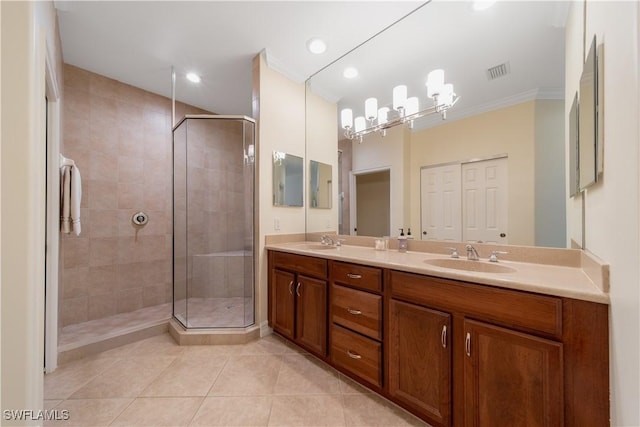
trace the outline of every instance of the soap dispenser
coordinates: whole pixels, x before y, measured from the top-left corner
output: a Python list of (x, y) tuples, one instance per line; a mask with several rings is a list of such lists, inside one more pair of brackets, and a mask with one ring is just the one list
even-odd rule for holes
[(407, 240), (407, 236), (404, 235), (404, 230), (400, 229), (401, 232), (398, 238), (398, 251), (401, 252), (406, 252), (408, 247)]
[(410, 228), (408, 228), (407, 235), (407, 239), (409, 239), (409, 240), (413, 239), (413, 237), (411, 233)]

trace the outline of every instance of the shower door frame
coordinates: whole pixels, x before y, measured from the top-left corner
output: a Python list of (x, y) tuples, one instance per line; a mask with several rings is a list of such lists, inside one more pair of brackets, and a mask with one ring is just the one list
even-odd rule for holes
[[(210, 114), (197, 115), (187, 114), (172, 127), (172, 215), (171, 219), (172, 225), (172, 296), (171, 300), (172, 316), (183, 327), (188, 330), (225, 329), (223, 330), (238, 329), (244, 329), (249, 327), (253, 327), (256, 323), (256, 273), (258, 266), (256, 255), (257, 239), (255, 213), (255, 207), (258, 201), (256, 200), (258, 180), (256, 170), (258, 163), (258, 153), (256, 141), (256, 120), (250, 117), (243, 115), (208, 115)], [(254, 147), (253, 160), (253, 185), (251, 197), (253, 204), (253, 209), (251, 210), (252, 238), (252, 259), (253, 263), (252, 274), (252, 304), (253, 322), (239, 326), (188, 326), (188, 277), (185, 278), (185, 322), (181, 321), (176, 315), (175, 308), (176, 283), (175, 282), (175, 169), (175, 132), (187, 119), (207, 119), (239, 121), (245, 123), (247, 122), (253, 125), (252, 139)], [(243, 125), (242, 139), (243, 147), (246, 137), (246, 132)]]

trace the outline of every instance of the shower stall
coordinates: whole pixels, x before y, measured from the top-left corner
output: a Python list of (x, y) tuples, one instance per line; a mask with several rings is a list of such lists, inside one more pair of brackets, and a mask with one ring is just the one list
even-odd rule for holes
[(246, 116), (203, 115), (187, 115), (174, 127), (173, 134), (173, 317), (186, 328), (243, 328), (254, 324), (254, 261), (255, 257), (254, 214), (255, 160), (254, 154), (255, 122)]

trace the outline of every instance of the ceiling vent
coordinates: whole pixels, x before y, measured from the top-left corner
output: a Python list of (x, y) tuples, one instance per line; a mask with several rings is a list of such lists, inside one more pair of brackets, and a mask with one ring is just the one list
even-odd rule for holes
[(494, 80), (498, 78), (502, 77), (510, 73), (510, 67), (509, 62), (505, 62), (505, 63), (500, 64), (487, 69), (487, 76), (489, 80)]

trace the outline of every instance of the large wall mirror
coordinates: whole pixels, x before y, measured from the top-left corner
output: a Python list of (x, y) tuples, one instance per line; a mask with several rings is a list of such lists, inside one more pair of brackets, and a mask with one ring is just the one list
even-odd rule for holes
[[(342, 234), (362, 234), (353, 213), (358, 211), (354, 177), (376, 170), (389, 170), (389, 211), (378, 217), (388, 222), (392, 237), (409, 227), (416, 239), (448, 239), (433, 231), (455, 216), (447, 216), (446, 196), (450, 182), (456, 183), (455, 191), (462, 195), (480, 194), (491, 187), (490, 180), (469, 182), (470, 175), (501, 178), (500, 192), (482, 200), (476, 199), (475, 216), (469, 216), (471, 204), (461, 204), (460, 241), (482, 240), (467, 233), (471, 221), (492, 222), (481, 211), (505, 211), (502, 223), (493, 230), (495, 236), (481, 239), (515, 245), (567, 247), (567, 223), (568, 175), (565, 164), (565, 102), (564, 98), (565, 22), (570, 2), (497, 2), (487, 11), (475, 11), (471, 2), (432, 2), (420, 6), (410, 15), (311, 77), (307, 82), (307, 98), (320, 97), (336, 104), (334, 126), (338, 128), (338, 168), (339, 187), (332, 199), (341, 215), (333, 230)], [(392, 91), (396, 85), (406, 85), (408, 95), (417, 97), (421, 109), (434, 105), (425, 88), (428, 72), (443, 68), (446, 83), (452, 83), (460, 100), (447, 114), (446, 122), (439, 114), (430, 115), (405, 125), (367, 135), (360, 141), (346, 139), (339, 124), (341, 109), (352, 108), (354, 117), (365, 114), (365, 99), (375, 96), (379, 107), (392, 108)], [(452, 164), (458, 165), (455, 171), (429, 176), (424, 171)], [(349, 79), (343, 75), (348, 66), (358, 70), (357, 76)], [(322, 142), (307, 138), (307, 154)], [(313, 116), (307, 115), (307, 126), (317, 126)], [(500, 158), (500, 167), (487, 163)], [(432, 184), (432, 193), (424, 190)], [(325, 144), (325, 150), (335, 149)]]

